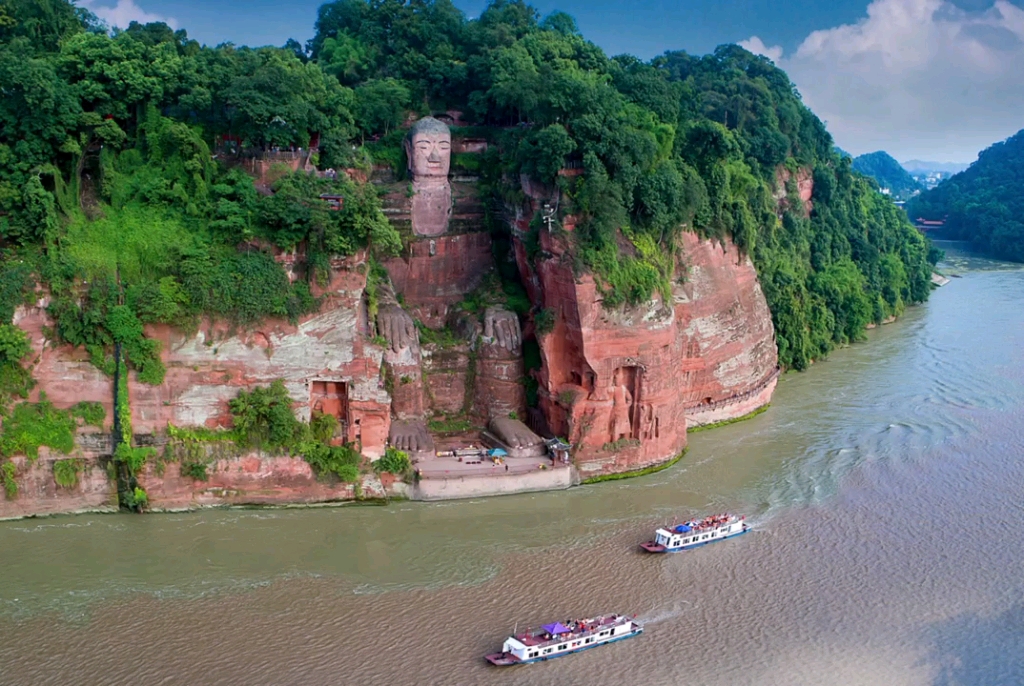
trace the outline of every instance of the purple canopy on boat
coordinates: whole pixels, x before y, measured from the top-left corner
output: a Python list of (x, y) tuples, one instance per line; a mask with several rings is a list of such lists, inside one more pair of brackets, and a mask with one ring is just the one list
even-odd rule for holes
[(555, 623), (543, 625), (542, 628), (552, 635), (556, 635), (571, 632), (571, 629), (558, 622)]

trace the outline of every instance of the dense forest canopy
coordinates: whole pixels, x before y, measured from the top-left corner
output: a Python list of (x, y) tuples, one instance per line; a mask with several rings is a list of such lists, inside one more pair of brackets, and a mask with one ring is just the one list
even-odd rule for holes
[(881, 188), (889, 190), (893, 198), (899, 200), (907, 200), (923, 189), (919, 183), (901, 166), (899, 162), (883, 150), (859, 156), (853, 160), (853, 169), (875, 180)]
[[(284, 48), (206, 47), (159, 22), (112, 31), (66, 0), (0, 0), (0, 314), (11, 338), (10, 314), (38, 280), (48, 286), (59, 340), (88, 348), (98, 366), (111, 370), (110, 347), (118, 342), (142, 379), (157, 384), (164, 377), (157, 343), (142, 336), (145, 322), (189, 323), (204, 315), (231, 318), (244, 325), (269, 316), (297, 317), (319, 306), (309, 286), (324, 276), (330, 257), (369, 247), (377, 254), (400, 251), (403, 240), (385, 219), (374, 186), (287, 170), (274, 176), (273, 188), (257, 189), (231, 156), (318, 145), (311, 162), (326, 170), (390, 163), (401, 173), (401, 128), (411, 117), (457, 109), (493, 142), (478, 166), (496, 201), (515, 202), (519, 173), (562, 188), (580, 224), (573, 237), (579, 269), (596, 275), (607, 307), (639, 303), (671, 287), (678, 233), (690, 229), (710, 238), (730, 237), (754, 259), (773, 315), (782, 365), (799, 368), (928, 295), (928, 246), (899, 210), (837, 154), (823, 123), (804, 106), (787, 76), (766, 59), (729, 44), (702, 58), (673, 51), (647, 62), (628, 56), (609, 57), (581, 35), (573, 18), (559, 11), (545, 17), (520, 0), (494, 0), (478, 18), (470, 21), (448, 0), (341, 0), (320, 7), (315, 36), (305, 47), (291, 40)], [(304, 247), (309, 283), (290, 283), (267, 249)], [(813, 211), (807, 216), (796, 190), (801, 173), (814, 179)], [(320, 195), (344, 195), (344, 211), (330, 211)], [(585, 170), (575, 183), (557, 175), (567, 163)]]
[(907, 208), (911, 217), (946, 221), (944, 231), (951, 238), (971, 241), (978, 249), (1000, 258), (1024, 262), (1024, 130), (1003, 142), (997, 143), (981, 153), (978, 160), (967, 169), (944, 181), (935, 188), (920, 195)]

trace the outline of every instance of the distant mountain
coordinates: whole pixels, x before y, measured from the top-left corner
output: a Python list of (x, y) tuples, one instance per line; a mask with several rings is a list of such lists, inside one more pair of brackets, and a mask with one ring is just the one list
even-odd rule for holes
[(965, 170), (969, 167), (969, 163), (950, 163), (936, 162), (917, 160), (912, 160), (901, 163), (904, 169), (912, 174), (923, 174), (929, 172), (942, 172), (950, 174), (956, 174)]
[(911, 197), (922, 188), (906, 170), (892, 157), (884, 151), (878, 151), (856, 157), (852, 163), (853, 169), (875, 179), (883, 190), (888, 189), (890, 194), (894, 199), (903, 200)]
[(837, 146), (834, 146), (834, 151), (842, 157), (849, 158), (853, 159), (853, 155), (852, 155), (843, 149)]
[(945, 220), (943, 231), (951, 237), (971, 241), (978, 249), (1000, 258), (1024, 262), (1024, 141), (1024, 129), (1002, 143), (995, 144), (981, 153), (978, 160), (966, 170), (941, 183), (935, 188), (920, 195), (906, 206), (911, 219)]

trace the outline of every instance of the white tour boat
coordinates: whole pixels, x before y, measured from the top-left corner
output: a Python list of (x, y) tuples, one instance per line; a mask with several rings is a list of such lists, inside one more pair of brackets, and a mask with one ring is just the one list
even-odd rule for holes
[(656, 553), (676, 552), (692, 548), (746, 533), (749, 529), (744, 516), (722, 514), (691, 521), (665, 528), (656, 529), (654, 540), (642, 543), (640, 547), (647, 552)]
[(509, 637), (502, 646), (502, 652), (484, 656), (487, 661), (496, 666), (507, 666), (544, 661), (635, 636), (643, 632), (643, 628), (635, 619), (619, 615), (611, 615), (582, 620), (572, 620), (545, 625), (538, 629), (528, 630)]

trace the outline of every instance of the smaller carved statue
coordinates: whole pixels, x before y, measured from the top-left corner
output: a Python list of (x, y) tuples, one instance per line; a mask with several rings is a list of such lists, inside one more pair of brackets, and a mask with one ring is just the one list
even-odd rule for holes
[(449, 128), (441, 121), (431, 117), (424, 117), (412, 126), (405, 140), (409, 171), (413, 179), (412, 218), (413, 233), (420, 236), (438, 236), (447, 232), (452, 206), (451, 186), (448, 180), (451, 155), (451, 134)]
[(632, 438), (631, 410), (633, 402), (632, 395), (625, 385), (624, 373), (622, 369), (616, 369), (613, 378), (613, 393), (612, 428), (611, 437), (613, 441)]
[(654, 438), (654, 406), (647, 404), (640, 407), (641, 416), (640, 421), (640, 437), (644, 440), (650, 440)]

